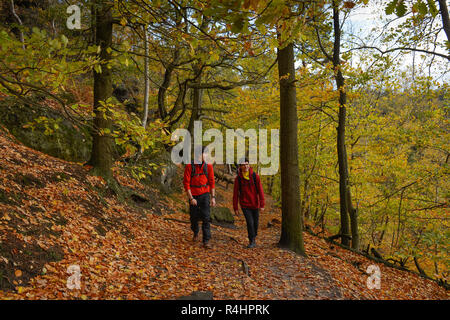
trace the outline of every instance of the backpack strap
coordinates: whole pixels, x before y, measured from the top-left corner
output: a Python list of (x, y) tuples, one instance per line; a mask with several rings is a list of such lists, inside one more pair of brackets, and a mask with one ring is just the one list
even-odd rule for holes
[(203, 172), (207, 179), (208, 179), (208, 170), (207, 165), (208, 164), (204, 163), (203, 170)]
[(242, 192), (241, 181), (241, 178), (239, 174), (237, 177), (238, 181), (239, 191), (239, 196)]
[(190, 185), (190, 187), (196, 188), (200, 188), (205, 187), (209, 185), (208, 177), (207, 164), (204, 162), (202, 162), (203, 173), (196, 173), (196, 167), (193, 161), (191, 164), (192, 169), (191, 172), (191, 178), (195, 176), (205, 175), (207, 179), (207, 183), (202, 185)]

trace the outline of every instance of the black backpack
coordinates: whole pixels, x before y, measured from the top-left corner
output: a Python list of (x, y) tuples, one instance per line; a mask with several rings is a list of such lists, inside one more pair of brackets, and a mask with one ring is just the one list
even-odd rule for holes
[[(207, 165), (205, 162), (202, 162), (202, 165), (203, 171), (199, 173), (196, 172), (196, 166), (193, 161), (191, 164), (192, 171), (191, 169), (191, 178), (195, 176), (204, 175), (206, 176), (207, 180), (208, 180), (208, 176)], [(207, 181), (207, 184), (201, 185), (191, 185), (190, 187), (198, 188), (205, 187), (209, 185), (209, 184)]]
[[(238, 181), (239, 189), (239, 194), (241, 194), (242, 190), (241, 182), (241, 178), (239, 174), (239, 172), (237, 177)], [(257, 190), (257, 183), (256, 174), (253, 170), (252, 178), (254, 179), (252, 179), (255, 187)]]

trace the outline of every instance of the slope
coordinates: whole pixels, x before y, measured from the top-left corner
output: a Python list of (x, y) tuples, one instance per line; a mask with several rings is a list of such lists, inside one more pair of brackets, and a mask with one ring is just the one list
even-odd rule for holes
[[(246, 249), (247, 240), (245, 221), (242, 215), (236, 217), (236, 228), (212, 227), (212, 249), (203, 249), (200, 243), (192, 243), (186, 210), (185, 196), (180, 193), (164, 197), (154, 188), (140, 184), (115, 172), (117, 178), (123, 186), (133, 189), (136, 195), (136, 203), (121, 203), (108, 191), (100, 178), (90, 176), (82, 165), (57, 159), (23, 146), (7, 133), (0, 132), (0, 298), (1, 299), (175, 299), (195, 291), (211, 291), (215, 299), (449, 299), (448, 291), (433, 282), (412, 274), (378, 264), (381, 271), (381, 289), (367, 289), (367, 266), (377, 264), (362, 256), (329, 244), (323, 239), (304, 233), (307, 258), (277, 247), (281, 216), (269, 197), (266, 210), (261, 216), (257, 248)], [(232, 189), (218, 182), (218, 205), (231, 207)], [(80, 268), (80, 288), (69, 289), (67, 285), (74, 276), (68, 267), (76, 265)]]

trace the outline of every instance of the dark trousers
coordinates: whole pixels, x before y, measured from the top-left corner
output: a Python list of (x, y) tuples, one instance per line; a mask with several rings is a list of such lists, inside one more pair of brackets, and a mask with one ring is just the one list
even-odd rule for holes
[(256, 238), (258, 229), (259, 217), (259, 209), (256, 209), (242, 208), (246, 220), (248, 235), (249, 241), (251, 242)]
[(197, 202), (197, 206), (190, 205), (190, 216), (191, 228), (195, 235), (199, 233), (199, 221), (202, 221), (203, 242), (207, 242), (211, 237), (210, 224), (211, 220), (210, 213), (210, 193), (204, 193), (204, 194), (193, 196), (193, 197)]

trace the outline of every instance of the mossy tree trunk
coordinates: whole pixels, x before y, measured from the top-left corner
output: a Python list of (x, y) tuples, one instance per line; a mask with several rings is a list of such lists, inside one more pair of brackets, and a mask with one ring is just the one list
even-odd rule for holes
[(101, 110), (101, 101), (105, 101), (112, 96), (112, 77), (111, 70), (106, 66), (112, 57), (107, 49), (111, 47), (113, 22), (111, 9), (112, 3), (107, 0), (95, 0), (93, 6), (93, 13), (95, 16), (95, 42), (100, 48), (101, 70), (93, 70), (94, 80), (94, 112), (95, 116), (93, 126), (93, 142), (91, 158), (89, 164), (93, 166), (93, 174), (101, 176), (108, 180), (112, 179), (112, 173), (114, 140), (109, 135), (104, 133), (106, 128), (106, 132), (111, 132), (113, 124), (109, 114)]

